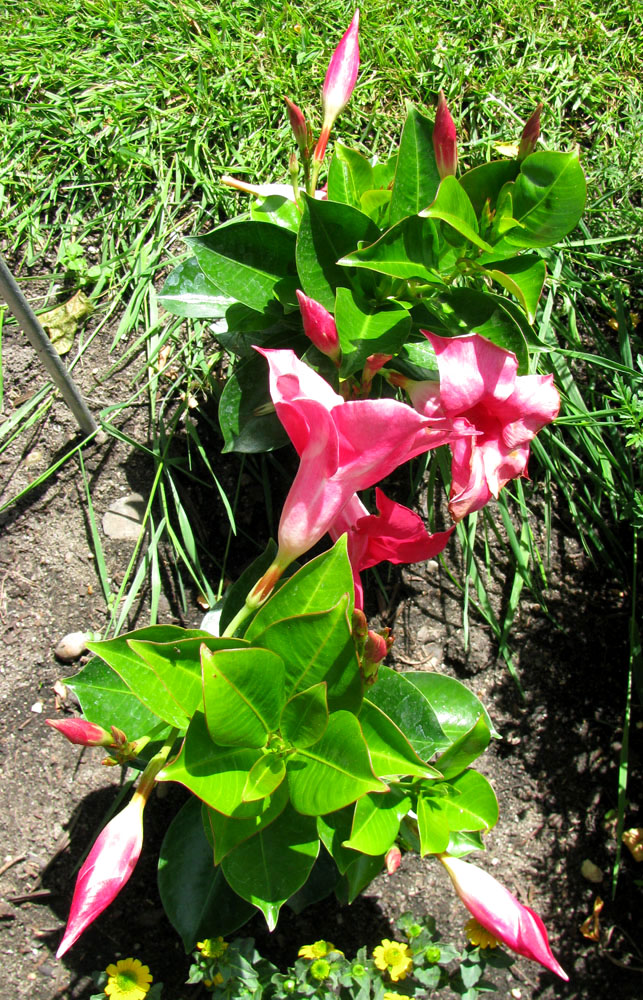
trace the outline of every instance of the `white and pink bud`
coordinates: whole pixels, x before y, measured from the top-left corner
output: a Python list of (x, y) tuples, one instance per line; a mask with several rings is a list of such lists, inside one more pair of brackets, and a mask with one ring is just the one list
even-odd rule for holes
[(440, 89), (433, 132), (433, 144), (436, 164), (440, 178), (443, 179), (448, 176), (455, 176), (458, 161), (456, 128), (452, 117), (448, 108), (444, 92)]
[(322, 95), (323, 125), (321, 133), (314, 152), (314, 158), (319, 164), (323, 159), (331, 128), (337, 118), (348, 102), (355, 86), (360, 62), (358, 35), (359, 19), (359, 10), (356, 10), (351, 22), (334, 52), (328, 67), (323, 86)]
[(299, 290), (296, 293), (301, 312), (304, 332), (317, 349), (337, 363), (341, 354), (337, 328), (333, 316), (325, 307)]

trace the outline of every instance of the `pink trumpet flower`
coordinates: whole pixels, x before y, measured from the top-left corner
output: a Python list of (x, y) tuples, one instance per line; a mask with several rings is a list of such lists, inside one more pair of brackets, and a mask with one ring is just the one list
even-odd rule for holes
[(543, 104), (539, 103), (525, 125), (521, 137), (518, 153), (518, 159), (521, 160), (535, 151), (540, 134), (541, 120), (541, 116)]
[(80, 718), (59, 719), (61, 720), (45, 719), (46, 724), (57, 730), (73, 744), (84, 746), (99, 746), (106, 747), (113, 746), (115, 742), (114, 736), (101, 727), (95, 724)]
[(477, 334), (446, 339), (423, 330), (435, 349), (441, 383), (426, 382), (405, 384), (414, 407), (425, 416), (451, 421), (457, 436), (458, 428), (462, 436), (451, 440), (452, 460), (452, 479), (449, 508), (453, 520), (458, 523), (464, 516), (480, 509), (512, 479), (521, 476), (526, 478), (530, 442), (540, 430), (558, 415), (560, 400), (552, 375), (517, 375), (518, 364), (516, 355), (499, 347)]
[(314, 158), (319, 164), (323, 159), (331, 129), (336, 119), (348, 102), (355, 86), (360, 60), (358, 36), (359, 18), (359, 10), (356, 10), (351, 22), (333, 54), (325, 78), (322, 93), (322, 103), (323, 117), (322, 130), (314, 152)]
[(256, 348), (267, 360), (270, 370), (270, 392), (277, 414), (300, 457), (300, 465), (283, 508), (278, 535), (279, 548), (275, 561), (249, 595), (246, 604), (250, 609), (262, 603), (286, 567), (323, 537), (355, 492), (373, 485), (407, 460), (451, 440), (449, 421), (423, 417), (406, 404), (390, 399), (344, 401), (324, 379), (302, 362), (289, 350), (269, 350)]
[(456, 128), (448, 108), (444, 92), (440, 89), (433, 132), (433, 145), (437, 168), (440, 178), (443, 179), (447, 176), (455, 176), (458, 161), (457, 148)]
[(337, 329), (333, 316), (325, 307), (299, 290), (296, 291), (302, 318), (304, 332), (317, 349), (337, 363), (341, 354)]
[(468, 910), (483, 928), (516, 953), (539, 963), (567, 982), (568, 977), (552, 953), (543, 921), (534, 911), (521, 903), (491, 875), (469, 862), (443, 854), (438, 856), (447, 871), (460, 898)]
[(418, 562), (432, 558), (444, 549), (454, 529), (430, 535), (426, 530), (421, 518), (411, 510), (387, 498), (381, 490), (376, 488), (376, 504), (379, 514), (371, 516), (356, 495), (351, 498), (330, 526), (329, 533), (334, 542), (343, 532), (348, 532), (348, 552), (355, 584), (355, 606), (363, 609), (363, 590), (359, 573), (385, 560), (395, 564)]

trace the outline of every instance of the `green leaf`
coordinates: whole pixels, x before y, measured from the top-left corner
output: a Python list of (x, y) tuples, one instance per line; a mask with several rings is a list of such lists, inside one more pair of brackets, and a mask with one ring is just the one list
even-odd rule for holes
[(514, 218), (521, 222), (521, 228), (512, 229), (505, 237), (507, 243), (520, 247), (542, 247), (554, 244), (575, 228), (584, 210), (586, 195), (585, 178), (576, 152), (569, 153), (541, 151), (532, 154), (522, 161), (519, 174), (512, 188)]
[(479, 237), (477, 218), (470, 200), (468, 196), (455, 177), (447, 176), (441, 182), (435, 200), (421, 212), (422, 217), (437, 218), (445, 222), (461, 236), (481, 249), (488, 251), (492, 250), (491, 246)]
[(260, 804), (243, 802), (243, 792), (247, 774), (262, 754), (260, 750), (244, 747), (217, 746), (210, 738), (203, 713), (196, 712), (189, 726), (179, 755), (158, 774), (157, 781), (176, 781), (185, 786), (208, 805), (227, 815), (245, 819), (261, 812)]
[(283, 738), (298, 748), (305, 748), (318, 741), (323, 735), (328, 724), (329, 715), (326, 694), (326, 683), (322, 682), (314, 685), (294, 696), (285, 705), (282, 712), (280, 724), (280, 732)]
[(277, 754), (268, 751), (256, 761), (248, 774), (242, 795), (244, 802), (252, 802), (263, 799), (274, 794), (284, 780), (286, 773), (284, 762)]
[(364, 214), (368, 215), (379, 229), (386, 228), (392, 192), (389, 190), (372, 190), (364, 192), (361, 199), (361, 209)]
[(356, 248), (360, 241), (373, 242), (379, 237), (379, 231), (370, 218), (351, 206), (331, 201), (316, 200), (306, 196), (303, 215), (297, 240), (297, 268), (303, 292), (333, 312), (335, 303), (335, 291), (337, 287), (356, 287), (350, 271), (337, 265), (337, 261)]
[(404, 678), (417, 687), (431, 705), (448, 740), (452, 743), (458, 740), (472, 728), (481, 715), (494, 736), (498, 736), (487, 711), (479, 698), (458, 680), (443, 674), (426, 671), (404, 671)]
[(291, 801), (296, 810), (306, 815), (316, 816), (337, 810), (371, 791), (385, 791), (387, 786), (373, 774), (368, 751), (359, 723), (353, 714), (344, 710), (331, 714), (325, 733), (319, 741), (307, 748), (299, 750), (287, 759), (287, 772)]
[(268, 380), (268, 371), (264, 357), (254, 354), (251, 358), (239, 365), (227, 380), (219, 402), (219, 422), (224, 439), (222, 452), (261, 453), (283, 446), (289, 438), (274, 410), (262, 412), (271, 402)]
[(167, 277), (158, 298), (158, 303), (171, 313), (179, 316), (193, 318), (217, 318), (225, 316), (226, 310), (234, 300), (223, 294), (215, 284), (207, 278), (199, 265), (196, 257), (191, 257), (175, 268)]
[(388, 793), (375, 795), (371, 794), (363, 796), (356, 802), (350, 837), (343, 846), (373, 856), (385, 854), (393, 844), (398, 833), (400, 821), (408, 812), (411, 807), (411, 799), (393, 786)]
[(361, 209), (361, 194), (374, 188), (373, 170), (368, 160), (359, 152), (351, 149), (338, 142), (335, 147), (328, 174), (328, 200), (332, 202), (340, 202)]
[(247, 840), (238, 845), (222, 862), (222, 869), (231, 888), (241, 897), (256, 906), (263, 912), (270, 930), (274, 930), (281, 905), (306, 882), (319, 851), (319, 841), (314, 820), (298, 815), (291, 807), (287, 807), (272, 823)]
[(516, 297), (527, 314), (530, 324), (534, 321), (538, 303), (546, 277), (546, 265), (543, 259), (535, 255), (525, 255), (507, 260), (485, 261), (482, 265), (483, 270), (494, 280), (500, 284)]
[(376, 684), (369, 690), (369, 699), (397, 725), (422, 760), (428, 760), (439, 750), (448, 746), (449, 742), (441, 728), (433, 708), (417, 688), (405, 676), (386, 667), (380, 667)]
[(253, 221), (269, 223), (288, 229), (297, 234), (301, 217), (300, 211), (295, 202), (281, 195), (274, 194), (263, 198), (252, 200), (250, 206), (250, 216)]
[(286, 905), (296, 914), (300, 914), (309, 907), (331, 895), (340, 877), (337, 867), (327, 851), (323, 849), (319, 853), (309, 877), (304, 885), (286, 901)]
[(465, 733), (446, 751), (436, 760), (436, 766), (445, 778), (451, 778), (461, 773), (464, 769), (481, 755), (488, 746), (491, 736), (490, 730), (482, 714), (474, 725)]
[(504, 185), (508, 182), (514, 181), (520, 169), (520, 163), (515, 159), (506, 159), (487, 162), (463, 174), (459, 180), (462, 187), (467, 194), (473, 206), (475, 214), (479, 217), (488, 199), (491, 210), (495, 208), (498, 196)]
[(461, 857), (465, 856), (473, 851), (485, 851), (485, 845), (482, 834), (478, 831), (455, 831), (451, 830), (448, 845), (446, 849), (447, 853), (456, 857)]
[(328, 611), (305, 614), (275, 622), (253, 640), (253, 644), (275, 652), (285, 663), (285, 692), (288, 697), (325, 680), (327, 687), (327, 701), (331, 711), (343, 708), (353, 712), (358, 710), (362, 700), (363, 688), (355, 647), (347, 617), (348, 595), (345, 595), (336, 606)]
[(437, 794), (422, 794), (418, 796), (417, 807), (418, 827), (420, 836), (421, 857), (427, 854), (438, 854), (445, 851), (449, 842), (449, 826), (446, 813), (443, 807), (447, 799)]
[(393, 224), (408, 216), (416, 215), (434, 200), (440, 183), (440, 179), (436, 164), (432, 141), (433, 123), (412, 106), (408, 106), (408, 111), (401, 138), (390, 208), (390, 223)]
[(378, 707), (365, 698), (359, 714), (359, 719), (368, 747), (374, 772), (378, 777), (385, 778), (406, 775), (425, 777), (441, 777), (441, 773), (422, 761), (397, 725)]
[(179, 703), (167, 686), (145, 662), (129, 645), (129, 640), (144, 640), (161, 643), (190, 638), (208, 638), (209, 633), (199, 630), (186, 630), (177, 626), (161, 625), (144, 628), (107, 641), (87, 643), (88, 647), (108, 663), (122, 678), (126, 684), (148, 709), (163, 720), (180, 729), (185, 728), (187, 721), (186, 715)]
[(225, 294), (260, 312), (264, 311), (273, 299), (277, 283), (288, 275), (295, 275), (295, 235), (288, 230), (279, 226), (260, 222), (242, 221), (221, 226), (205, 236), (193, 237), (186, 240), (191, 247), (205, 276)]
[(283, 782), (276, 788), (274, 792), (256, 803), (257, 808), (261, 810), (256, 815), (241, 819), (228, 816), (214, 809), (204, 805), (203, 808), (206, 812), (214, 843), (214, 864), (219, 864), (228, 853), (240, 843), (252, 836), (261, 829), (274, 821), (284, 809), (289, 800), (287, 784)]
[(170, 692), (185, 714), (186, 724), (197, 708), (202, 706), (202, 688), (200, 651), (203, 644), (211, 651), (222, 649), (241, 648), (247, 645), (243, 640), (200, 636), (196, 638), (181, 639), (174, 642), (159, 643), (140, 640), (130, 639), (128, 644), (133, 651), (144, 660)]
[(492, 787), (485, 777), (473, 769), (469, 769), (450, 781), (450, 786), (460, 794), (444, 800), (444, 806), (450, 830), (487, 830), (494, 826), (498, 819), (498, 803)]
[(352, 596), (347, 609), (348, 616), (353, 612), (353, 580), (350, 562), (348, 558), (346, 536), (342, 535), (331, 549), (311, 560), (295, 573), (261, 608), (247, 629), (245, 638), (251, 641), (274, 622), (297, 615), (328, 610), (336, 606), (339, 599), (346, 593)]
[(355, 861), (357, 856), (355, 852), (344, 846), (345, 841), (349, 840), (355, 808), (351, 805), (326, 815), (317, 817), (317, 828), (319, 836), (326, 849), (332, 857), (340, 873), (344, 874), (348, 868)]
[(224, 650), (211, 653), (204, 646), (202, 653), (204, 699), (207, 727), (213, 741), (220, 746), (264, 747), (270, 733), (277, 731), (281, 712), (285, 702), (284, 683), (285, 670), (283, 660), (270, 650), (248, 647), (240, 649)]
[(230, 889), (221, 871), (214, 868), (211, 848), (204, 833), (201, 817), (201, 803), (192, 796), (172, 821), (165, 835), (159, 856), (158, 887), (165, 912), (182, 939), (187, 954), (193, 949), (200, 938), (209, 936), (228, 935), (244, 924), (252, 916), (253, 908)]
[(439, 284), (445, 284), (438, 274), (440, 242), (435, 225), (430, 219), (413, 216), (402, 220), (382, 235), (378, 241), (353, 252), (340, 260), (341, 265), (361, 267), (404, 280), (416, 278)]
[(372, 857), (361, 853), (347, 869), (336, 889), (336, 894), (339, 901), (348, 904), (352, 903), (380, 872), (384, 864), (384, 855), (377, 857)]
[(400, 304), (391, 301), (375, 306), (370, 305), (360, 297), (355, 296), (350, 289), (338, 288), (337, 293), (335, 318), (342, 354), (340, 373), (344, 377), (363, 369), (368, 357), (375, 353), (396, 355), (410, 334), (411, 320), (408, 310)]
[(135, 739), (144, 735), (159, 724), (160, 718), (145, 706), (115, 671), (102, 660), (96, 657), (91, 660), (75, 675), (69, 678), (65, 678), (64, 683), (74, 692), (80, 703), (83, 715), (87, 720), (101, 726), (109, 731), (111, 726), (115, 725), (126, 733), (128, 739)]

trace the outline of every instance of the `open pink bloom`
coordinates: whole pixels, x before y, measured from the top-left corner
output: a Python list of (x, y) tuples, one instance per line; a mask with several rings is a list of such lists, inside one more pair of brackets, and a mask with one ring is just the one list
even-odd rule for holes
[(539, 963), (567, 982), (569, 978), (553, 955), (549, 943), (546, 929), (540, 917), (528, 907), (522, 904), (503, 886), (493, 876), (469, 862), (443, 854), (438, 857), (447, 870), (460, 899), (482, 927), (516, 953)]
[(299, 288), (296, 293), (300, 308), (304, 330), (304, 332), (317, 349), (337, 362), (341, 354), (336, 324), (333, 316), (324, 306), (306, 295)]
[(444, 93), (441, 89), (439, 95), (433, 132), (433, 146), (438, 172), (441, 179), (451, 175), (455, 176), (458, 161), (456, 128), (449, 110)]
[(406, 404), (390, 399), (344, 401), (326, 381), (288, 350), (268, 350), (256, 348), (268, 361), (270, 369), (270, 392), (277, 414), (300, 457), (300, 465), (285, 503), (279, 527), (279, 550), (275, 561), (282, 569), (321, 539), (356, 492), (372, 486), (409, 459), (450, 440), (448, 422), (423, 417)]
[(517, 375), (518, 364), (516, 356), (476, 334), (446, 339), (423, 330), (435, 349), (440, 377), (439, 387), (433, 382), (414, 383), (407, 389), (414, 407), (425, 416), (450, 420), (455, 428), (459, 427), (465, 435), (452, 441), (452, 480), (449, 509), (454, 521), (458, 522), (466, 515), (480, 509), (513, 478), (527, 475), (529, 444), (538, 432), (558, 414), (560, 400), (551, 375)]
[(322, 93), (323, 120), (321, 133), (314, 152), (314, 159), (321, 163), (323, 159), (331, 128), (334, 122), (348, 102), (355, 86), (360, 60), (358, 36), (359, 18), (359, 10), (356, 10), (349, 27), (344, 34), (333, 54), (325, 78)]
[(355, 584), (355, 606), (363, 609), (363, 590), (359, 573), (385, 560), (395, 564), (418, 562), (432, 558), (444, 549), (454, 528), (431, 535), (427, 532), (421, 518), (411, 510), (387, 498), (381, 490), (376, 488), (376, 504), (379, 515), (370, 515), (357, 496), (351, 497), (329, 528), (329, 533), (334, 542), (344, 533), (348, 532), (348, 552)]
[(128, 805), (107, 824), (99, 835), (78, 874), (65, 934), (56, 954), (59, 959), (76, 941), (85, 930), (114, 899), (129, 879), (139, 858), (143, 841), (143, 812), (148, 795), (135, 792)]
[(57, 719), (45, 719), (46, 724), (57, 730), (73, 744), (84, 746), (97, 746), (108, 747), (114, 744), (114, 736), (99, 726), (80, 718)]

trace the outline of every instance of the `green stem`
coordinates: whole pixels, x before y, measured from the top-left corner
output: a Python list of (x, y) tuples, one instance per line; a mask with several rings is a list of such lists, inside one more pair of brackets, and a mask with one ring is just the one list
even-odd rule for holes
[(142, 775), (136, 790), (135, 795), (139, 795), (147, 799), (154, 786), (157, 775), (164, 766), (171, 751), (178, 734), (178, 728), (173, 728), (170, 732), (165, 743), (155, 756), (151, 758)]

